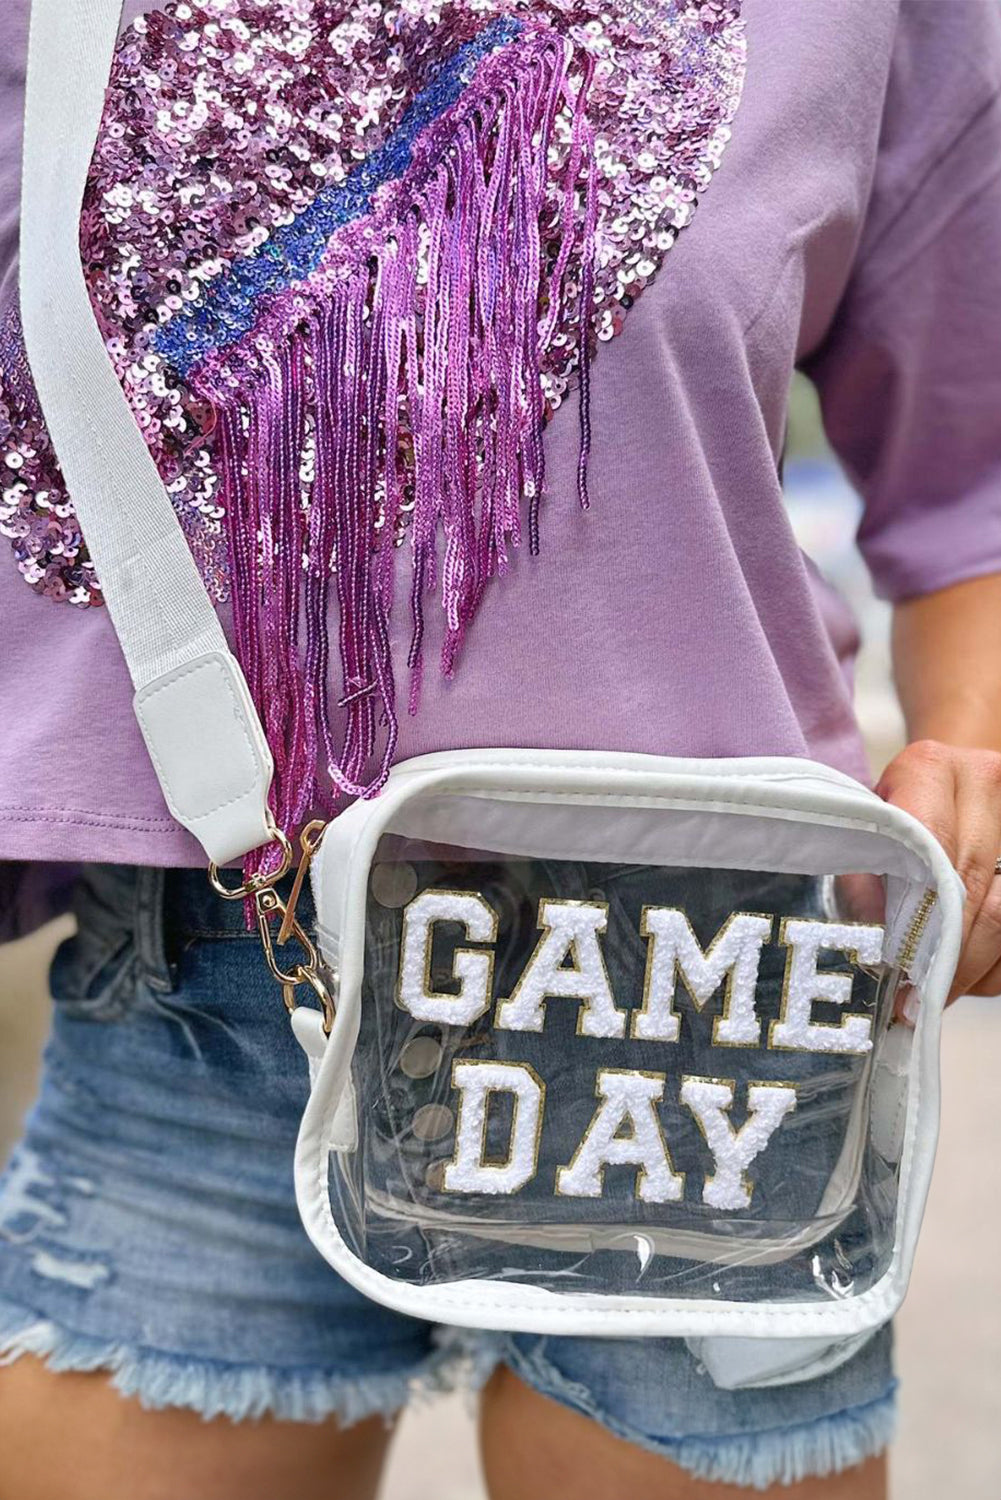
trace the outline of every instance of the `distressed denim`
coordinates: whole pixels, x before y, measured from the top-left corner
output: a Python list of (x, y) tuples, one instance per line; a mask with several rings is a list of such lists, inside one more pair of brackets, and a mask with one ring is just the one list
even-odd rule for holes
[(770, 1391), (720, 1392), (681, 1341), (478, 1335), (430, 1327), (382, 1308), (347, 1286), (316, 1254), (299, 1224), (292, 1185), (292, 1149), (307, 1090), (306, 1066), (240, 909), (212, 896), (202, 873), (92, 866), (77, 887), (78, 933), (59, 949), (52, 968), (54, 1016), (39, 1099), (0, 1182), (0, 1359), (35, 1352), (57, 1369), (108, 1370), (116, 1387), (152, 1408), (178, 1406), (238, 1420), (266, 1413), (307, 1422), (335, 1414), (344, 1422), (398, 1411), (415, 1390), (479, 1383), (502, 1361), (533, 1388), (700, 1476), (755, 1487), (843, 1469), (885, 1448), (895, 1415), (889, 1329), (828, 1377)]

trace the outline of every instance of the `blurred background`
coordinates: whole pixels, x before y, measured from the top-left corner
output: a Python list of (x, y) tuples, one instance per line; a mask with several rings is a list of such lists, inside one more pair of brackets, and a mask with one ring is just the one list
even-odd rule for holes
[[(969, 1500), (998, 1500), (1001, 1495), (1001, 1301), (993, 1270), (1001, 1252), (1001, 1166), (996, 1144), (997, 1060), (1001, 1039), (1001, 1002), (967, 999), (952, 1010), (945, 1031), (943, 1058), (943, 1130), (934, 1183), (910, 1294), (898, 1322), (898, 1357), (902, 1386), (902, 1423), (892, 1467), (892, 1500), (938, 1500), (947, 1495)], [(795, 386), (786, 485), (789, 512), (802, 546), (849, 599), (860, 618), (865, 643), (857, 678), (858, 708), (876, 772), (903, 743), (903, 728), (891, 685), (888, 651), (889, 610), (872, 597), (867, 575), (853, 543), (859, 504), (825, 447), (812, 390), (803, 382)], [(68, 929), (57, 923), (27, 941), (0, 949), (0, 1156), (2, 1160), (31, 1101), (47, 1022), (45, 970), (53, 948)], [(483, 1500), (470, 1405), (458, 1397), (435, 1400), (408, 1414), (399, 1432), (380, 1500)]]

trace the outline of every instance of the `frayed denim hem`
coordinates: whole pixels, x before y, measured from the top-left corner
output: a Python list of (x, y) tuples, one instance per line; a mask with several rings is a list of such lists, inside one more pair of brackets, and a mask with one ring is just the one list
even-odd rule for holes
[(316, 1423), (335, 1417), (345, 1428), (377, 1414), (389, 1421), (414, 1399), (455, 1389), (462, 1381), (459, 1351), (446, 1346), (436, 1350), (416, 1369), (351, 1377), (317, 1368), (286, 1369), (187, 1357), (113, 1342), (74, 1332), (0, 1299), (0, 1365), (10, 1364), (23, 1355), (37, 1356), (54, 1372), (108, 1372), (112, 1387), (124, 1397), (135, 1397), (145, 1409), (186, 1408), (208, 1420), (219, 1416), (242, 1422), (268, 1416), (281, 1420)]
[(449, 1390), (461, 1389), (467, 1399), (467, 1409), (474, 1414), (482, 1390), (498, 1367), (509, 1360), (509, 1336), (491, 1331), (467, 1329), (451, 1326), (439, 1326), (433, 1330), (433, 1339), (437, 1353), (443, 1360), (451, 1382)]
[(653, 1439), (597, 1408), (588, 1389), (566, 1378), (539, 1354), (525, 1356), (509, 1348), (505, 1356), (513, 1371), (533, 1389), (591, 1419), (616, 1436), (668, 1460), (700, 1480), (762, 1490), (778, 1485), (790, 1485), (808, 1478), (821, 1478), (853, 1468), (887, 1450), (894, 1437), (897, 1411), (895, 1380), (882, 1397), (812, 1421), (740, 1434), (700, 1434), (676, 1438)]
[(822, 1478), (854, 1467), (885, 1451), (893, 1439), (896, 1422), (896, 1398), (893, 1392), (866, 1405), (851, 1408), (806, 1424), (745, 1435), (682, 1439), (669, 1447), (659, 1445), (657, 1449), (698, 1479), (763, 1490), (775, 1485), (789, 1485), (810, 1477)]

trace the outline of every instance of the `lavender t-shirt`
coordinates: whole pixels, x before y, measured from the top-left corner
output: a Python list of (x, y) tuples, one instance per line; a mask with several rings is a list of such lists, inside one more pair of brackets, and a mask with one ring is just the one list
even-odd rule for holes
[[(897, 600), (1001, 568), (1001, 9), (996, 0), (748, 0), (746, 86), (724, 162), (695, 219), (592, 372), (591, 510), (577, 510), (577, 416), (567, 402), (547, 430), (549, 486), (540, 557), (519, 554), (508, 578), (491, 584), (451, 683), (428, 668), (419, 716), (403, 722), (399, 757), (445, 747), (500, 745), (619, 748), (675, 755), (783, 754), (818, 758), (864, 779), (868, 773), (852, 708), (851, 661), (858, 641), (850, 613), (796, 546), (783, 508), (780, 473), (791, 371), (799, 364), (818, 384), (829, 435), (866, 502), (859, 538), (880, 593)], [(132, 716), (130, 684), (105, 609), (78, 610), (31, 593), (0, 538), (0, 604), (5, 632), (0, 679), (0, 859), (203, 863), (200, 847), (170, 819)], [(27, 0), (5, 0), (0, 12), (0, 274), (8, 297), (16, 254), (18, 168)], [(397, 656), (406, 655), (406, 606), (395, 621)]]

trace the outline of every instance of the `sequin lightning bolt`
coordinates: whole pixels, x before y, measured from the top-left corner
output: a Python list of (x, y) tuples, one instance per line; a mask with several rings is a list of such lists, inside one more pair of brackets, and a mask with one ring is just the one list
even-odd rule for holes
[[(427, 597), (436, 592), (445, 618), (442, 669), (451, 674), (485, 589), (524, 538), (536, 549), (545, 479), (544, 426), (575, 384), (580, 423), (579, 502), (587, 504), (590, 362), (656, 272), (720, 162), (741, 90), (746, 56), (738, 0), (681, 0), (607, 7), (596, 0), (397, 0), (391, 4), (314, 0), (172, 0), (122, 33), (80, 225), (86, 277), (109, 353), (214, 598), (232, 600), (236, 644), (276, 756), (276, 816), (289, 828), (311, 808), (378, 789), (394, 755), (398, 705), (388, 632), (402, 545), (410, 553), (409, 705), (418, 705)], [(25, 368), (15, 313), (10, 309), (0, 329), (0, 452), (6, 475), (0, 518), (23, 576), (38, 592), (85, 607), (102, 597)], [(336, 637), (342, 686), (328, 704), (328, 630)]]

